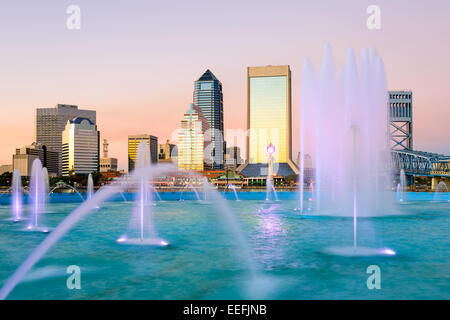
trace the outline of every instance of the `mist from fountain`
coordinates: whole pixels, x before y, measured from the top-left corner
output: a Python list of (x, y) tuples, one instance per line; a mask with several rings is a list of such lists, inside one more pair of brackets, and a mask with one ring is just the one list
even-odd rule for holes
[(448, 188), (445, 182), (441, 181), (442, 182), (439, 182), (436, 188), (433, 201), (445, 201), (450, 202), (450, 196)]
[(45, 180), (45, 174), (43, 170), (41, 162), (38, 158), (33, 161), (32, 167), (30, 183), (29, 192), (29, 199), (31, 206), (30, 206), (32, 211), (31, 215), (31, 219), (26, 229), (32, 231), (38, 231), (47, 232), (50, 230), (47, 228), (39, 225), (40, 216), (45, 212), (45, 208), (47, 197), (45, 188), (47, 187)]
[[(325, 45), (320, 70), (316, 74), (311, 62), (307, 59), (304, 63), (302, 77), (301, 133), (300, 140), (304, 142), (300, 147), (304, 154), (306, 141), (312, 141), (310, 148), (313, 154), (313, 166), (316, 170), (314, 199), (316, 203), (315, 210), (317, 214), (352, 216), (354, 211), (354, 197), (356, 197), (356, 210), (358, 216), (376, 216), (388, 212), (392, 201), (386, 193), (389, 181), (389, 142), (387, 106), (387, 93), (383, 61), (374, 50), (363, 49), (361, 53), (359, 71), (353, 50), (348, 51), (344, 68), (342, 68), (337, 79), (330, 45)], [(300, 177), (304, 176), (304, 161), (300, 161)], [(303, 196), (301, 187), (299, 208), (303, 208)]]
[(17, 222), (22, 220), (23, 204), (23, 196), (22, 198), (23, 193), (21, 177), (20, 171), (18, 169), (14, 169), (13, 173), (12, 182), (12, 201), (11, 205), (13, 217), (13, 220)]
[[(363, 49), (360, 57), (359, 70), (353, 50), (348, 50), (345, 65), (336, 77), (332, 51), (330, 45), (324, 45), (322, 61), (319, 71), (315, 72), (310, 60), (306, 59), (303, 65), (300, 122), (301, 156), (305, 154), (307, 140), (311, 142), (310, 148), (313, 155), (313, 166), (315, 170), (314, 214), (334, 216), (351, 216), (353, 220), (353, 247), (334, 250), (339, 255), (343, 250), (355, 255), (376, 251), (379, 249), (357, 248), (357, 217), (367, 217), (387, 214), (392, 210), (393, 200), (387, 191), (391, 180), (389, 174), (389, 144), (387, 94), (384, 66), (383, 61), (374, 50)], [(300, 161), (300, 198), (299, 208), (304, 211), (303, 182), (305, 161)]]
[[(131, 187), (135, 187), (136, 184), (141, 185), (142, 177), (149, 177), (175, 171), (177, 168), (172, 165), (160, 165), (156, 166), (148, 166), (134, 171), (130, 176), (126, 176), (119, 178), (112, 183), (105, 186), (98, 190), (90, 200), (84, 202), (64, 219), (27, 258), (4, 284), (0, 291), (0, 299), (5, 299), (15, 287), (32, 268), (58, 240), (62, 237), (74, 226), (97, 206), (103, 202)], [(264, 291), (266, 284), (264, 279), (259, 276), (246, 240), (237, 220), (220, 194), (213, 188), (207, 186), (211, 199), (215, 201), (217, 210), (219, 210), (227, 225), (233, 234), (232, 237), (237, 240), (236, 246), (242, 253), (245, 264), (250, 275), (249, 294), (250, 298), (259, 298)], [(124, 236), (123, 243), (128, 240)]]

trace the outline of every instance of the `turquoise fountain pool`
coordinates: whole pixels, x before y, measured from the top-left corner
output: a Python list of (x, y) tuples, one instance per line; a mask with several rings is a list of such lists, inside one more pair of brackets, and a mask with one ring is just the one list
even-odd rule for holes
[[(158, 235), (171, 244), (165, 247), (123, 245), (116, 241), (128, 227), (133, 208), (132, 202), (107, 202), (84, 218), (50, 249), (9, 295), (8, 299), (261, 299), (450, 299), (450, 248), (449, 244), (450, 224), (450, 203), (443, 201), (407, 201), (397, 205), (397, 214), (358, 219), (358, 245), (376, 248), (389, 248), (396, 251), (396, 255), (350, 257), (328, 254), (327, 248), (336, 246), (347, 247), (353, 245), (353, 225), (351, 217), (301, 215), (295, 210), (298, 200), (286, 200), (267, 202), (262, 200), (226, 201), (237, 218), (250, 249), (250, 257), (257, 271), (256, 277), (250, 275), (245, 257), (234, 235), (221, 217), (213, 201), (156, 201), (153, 210)], [(23, 231), (27, 221), (15, 223), (9, 220), (12, 208), (4, 204), (0, 209), (0, 287), (6, 281), (48, 234)], [(49, 203), (41, 219), (49, 227), (55, 227), (80, 204), (74, 203)], [(68, 290), (66, 283), (68, 276), (66, 270), (69, 265), (78, 265), (81, 271), (81, 289)], [(367, 267), (377, 264), (381, 271), (381, 289), (369, 290), (367, 286)], [(25, 215), (30, 208), (25, 206)]]

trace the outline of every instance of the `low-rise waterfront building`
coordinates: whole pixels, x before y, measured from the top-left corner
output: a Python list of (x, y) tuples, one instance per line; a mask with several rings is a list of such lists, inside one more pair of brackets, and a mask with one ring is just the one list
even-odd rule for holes
[(30, 177), (31, 173), (32, 164), (34, 160), (39, 159), (44, 167), (46, 167), (48, 172), (49, 176), (57, 176), (59, 169), (59, 153), (55, 151), (49, 149), (45, 146), (35, 143), (20, 148), (16, 148), (16, 152), (13, 156), (13, 170), (18, 169), (22, 176)]

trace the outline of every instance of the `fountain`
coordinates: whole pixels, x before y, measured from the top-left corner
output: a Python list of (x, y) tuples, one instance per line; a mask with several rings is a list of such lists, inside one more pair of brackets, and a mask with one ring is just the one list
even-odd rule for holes
[(46, 199), (48, 198), (49, 194), (49, 180), (48, 171), (46, 167), (43, 167), (42, 170), (42, 175), (44, 183), (44, 194)]
[(15, 169), (13, 172), (12, 185), (12, 205), (13, 221), (17, 222), (22, 220), (22, 213), (23, 207), (22, 192), (23, 194), (22, 188), (21, 175), (19, 170)]
[(399, 191), (400, 195), (400, 200), (398, 201), (403, 202), (404, 200), (404, 194), (406, 190), (407, 186), (406, 177), (404, 169), (401, 169), (400, 174), (400, 181), (399, 185), (400, 189)]
[(273, 184), (272, 179), (267, 179), (266, 182), (266, 201), (270, 201), (270, 194), (273, 194), (273, 200), (278, 201), (279, 201), (277, 192)]
[(156, 188), (152, 185), (150, 185), (150, 186), (153, 191), (153, 195), (157, 195), (156, 196), (160, 202), (161, 200), (162, 202), (162, 199), (159, 193)]
[(450, 196), (448, 188), (445, 182), (442, 181), (438, 183), (434, 196), (434, 201), (443, 201), (450, 202)]
[[(320, 70), (316, 75), (310, 61), (306, 60), (303, 67), (302, 82), (302, 102), (300, 119), (300, 153), (304, 154), (306, 141), (312, 141), (310, 148), (313, 153), (313, 166), (316, 170), (314, 199), (315, 203), (314, 214), (337, 216), (351, 216), (353, 220), (353, 244), (351, 254), (379, 252), (379, 250), (357, 248), (357, 223), (358, 217), (376, 216), (388, 213), (391, 208), (391, 199), (386, 191), (389, 184), (389, 142), (387, 106), (387, 93), (383, 61), (374, 50), (362, 49), (359, 70), (352, 50), (348, 51), (345, 64), (336, 81), (332, 52), (330, 45), (325, 45)], [(304, 161), (300, 161), (300, 197), (299, 209), (303, 212), (304, 208), (303, 189)]]
[(232, 189), (234, 193), (235, 197), (236, 202), (237, 201), (240, 201), (238, 196), (237, 191), (234, 185), (230, 183), (229, 185), (228, 183), (228, 187)]
[(272, 192), (276, 201), (278, 201), (278, 197), (275, 188), (273, 184), (273, 155), (275, 151), (275, 146), (271, 143), (267, 146), (268, 160), (268, 174), (266, 180), (266, 201), (270, 201), (270, 193)]
[(205, 200), (205, 203), (208, 199), (208, 192), (209, 186), (210, 186), (207, 178), (205, 176), (202, 180), (203, 199), (204, 202)]
[(87, 200), (89, 200), (91, 199), (94, 192), (93, 189), (94, 188), (93, 183), (92, 174), (90, 174), (88, 175), (87, 186)]
[(82, 202), (85, 201), (85, 200), (82, 195), (77, 189), (61, 180), (57, 182), (55, 187), (50, 190), (49, 193), (50, 194), (55, 193), (53, 192), (57, 189), (65, 188), (66, 187), (72, 190), (78, 195)]
[[(144, 174), (139, 177), (137, 185), (138, 189), (136, 203), (133, 212), (133, 216), (131, 220), (130, 227), (128, 233), (132, 236), (126, 235), (122, 236), (116, 241), (120, 243), (163, 246), (167, 246), (168, 244), (165, 240), (158, 238), (154, 224), (152, 208), (153, 204), (153, 197), (152, 186), (150, 182), (153, 177), (151, 174)], [(149, 145), (143, 140), (138, 146), (136, 166), (136, 170), (150, 166), (150, 154)]]
[[(173, 165), (161, 165), (155, 166), (149, 166), (137, 169), (130, 176), (126, 176), (119, 178), (112, 183), (103, 187), (89, 200), (84, 202), (61, 222), (27, 258), (4, 284), (0, 291), (0, 299), (5, 299), (14, 288), (33, 267), (59, 239), (65, 235), (68, 231), (95, 208), (99, 204), (109, 199), (115, 195), (137, 184), (142, 188), (139, 193), (137, 208), (144, 211), (151, 206), (145, 206), (146, 200), (151, 201), (151, 199), (146, 197), (150, 188), (146, 187), (147, 178), (177, 170)], [(232, 233), (232, 237), (237, 241), (236, 245), (241, 251), (248, 271), (250, 276), (249, 291), (250, 298), (257, 298), (263, 293), (260, 285), (265, 283), (265, 279), (259, 276), (255, 265), (252, 260), (252, 255), (236, 218), (227, 206), (226, 202), (218, 192), (207, 184), (206, 188), (211, 200), (213, 200), (221, 214)], [(129, 239), (126, 235), (116, 240), (121, 243), (146, 244), (150, 244), (164, 246), (169, 245), (163, 239), (156, 243), (155, 240), (151, 241), (146, 241), (143, 234), (143, 242), (138, 239)], [(140, 210), (134, 212), (139, 214), (139, 218), (142, 217)]]
[(189, 188), (193, 191), (196, 197), (197, 202), (198, 201), (202, 200), (200, 198), (200, 196), (197, 190), (193, 185), (189, 183), (189, 184), (186, 185), (182, 190), (182, 192), (181, 192), (179, 201), (183, 201), (184, 199), (183, 200), (183, 195), (186, 189)]
[(39, 159), (33, 160), (30, 183), (29, 196), (32, 210), (31, 219), (26, 229), (32, 231), (40, 231), (45, 233), (49, 232), (49, 228), (39, 226), (39, 216), (45, 211), (46, 197), (46, 192), (45, 190), (46, 186), (44, 174), (41, 162)]

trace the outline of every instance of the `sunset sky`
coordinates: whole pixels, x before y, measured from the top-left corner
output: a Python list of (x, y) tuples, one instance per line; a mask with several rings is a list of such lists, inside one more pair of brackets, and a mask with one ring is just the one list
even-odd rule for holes
[[(12, 0), (0, 2), (0, 129), (0, 164), (11, 164), (15, 148), (34, 142), (34, 127), (35, 107), (52, 107), (58, 103), (78, 105), (81, 109), (97, 109), (97, 124), (102, 136), (110, 141), (110, 156), (119, 158), (119, 168), (127, 168), (127, 135), (143, 133), (156, 135), (162, 143), (179, 127), (184, 113), (192, 102), (193, 83), (208, 67), (223, 83), (225, 129), (246, 128), (246, 66), (290, 64), (293, 81), (293, 120), (299, 115), (301, 62), (308, 57), (318, 66), (324, 43), (331, 43), (337, 65), (342, 65), (348, 47), (358, 52), (363, 47), (375, 47), (385, 63), (389, 90), (413, 90), (414, 147), (418, 150), (450, 154), (450, 18), (450, 0), (419, 1), (403, 0), (355, 0), (265, 1), (261, 0), (193, 1), (121, 1), (79, 0), (29, 1)], [(81, 7), (81, 30), (68, 30), (66, 9), (71, 3)], [(373, 4), (381, 7), (381, 30), (368, 30), (366, 7)], [(295, 119), (293, 145), (294, 155), (298, 150), (298, 125)]]

